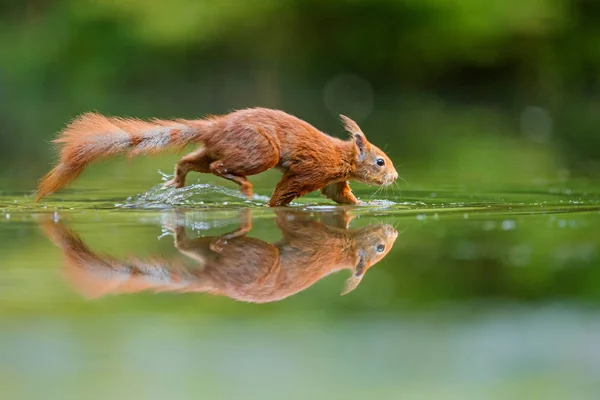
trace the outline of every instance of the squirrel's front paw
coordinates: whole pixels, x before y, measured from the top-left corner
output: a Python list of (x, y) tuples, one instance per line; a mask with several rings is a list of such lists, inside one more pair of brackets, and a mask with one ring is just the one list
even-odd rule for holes
[(248, 199), (252, 199), (253, 195), (253, 186), (249, 183), (245, 183), (241, 185), (240, 189), (243, 195), (245, 195)]

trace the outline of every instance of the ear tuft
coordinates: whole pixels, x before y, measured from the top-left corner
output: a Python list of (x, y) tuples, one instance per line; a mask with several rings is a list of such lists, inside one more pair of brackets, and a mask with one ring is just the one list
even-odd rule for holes
[(346, 282), (343, 290), (340, 295), (345, 295), (355, 290), (360, 283), (363, 276), (357, 277), (353, 275), (349, 278), (348, 278)]
[(357, 123), (350, 118), (344, 115), (340, 114), (340, 118), (344, 126), (344, 128), (347, 132), (351, 134), (351, 136), (362, 135), (364, 138), (364, 134), (360, 128)]

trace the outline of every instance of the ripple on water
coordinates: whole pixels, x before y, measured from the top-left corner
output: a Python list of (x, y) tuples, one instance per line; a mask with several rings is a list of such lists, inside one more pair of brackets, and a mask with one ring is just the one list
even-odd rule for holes
[[(235, 190), (205, 183), (198, 183), (179, 188), (165, 188), (160, 184), (153, 187), (146, 192), (127, 199), (125, 203), (116, 205), (117, 207), (126, 208), (152, 208), (156, 209), (169, 208), (175, 206), (186, 206), (191, 205), (196, 206), (209, 205), (213, 206), (218, 205), (242, 205), (246, 204), (259, 205), (264, 205), (268, 203), (270, 197), (255, 194), (250, 201), (240, 192)], [(195, 196), (201, 197), (204, 200), (194, 200)]]

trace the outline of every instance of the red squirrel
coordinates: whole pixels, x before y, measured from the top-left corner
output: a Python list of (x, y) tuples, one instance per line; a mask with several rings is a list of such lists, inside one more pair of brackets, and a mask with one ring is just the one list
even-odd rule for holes
[(360, 204), (352, 192), (348, 180), (357, 180), (366, 184), (389, 185), (397, 179), (398, 175), (391, 161), (384, 152), (369, 142), (356, 122), (345, 116), (340, 116), (345, 128), (350, 134), (351, 140), (345, 141), (327, 135), (306, 122), (283, 111), (263, 108), (242, 109), (225, 115), (193, 120), (159, 120), (143, 121), (139, 119), (108, 117), (95, 113), (85, 113), (70, 123), (54, 141), (61, 146), (59, 163), (40, 181), (35, 202), (57, 191), (80, 175), (89, 164), (100, 159), (120, 154), (132, 156), (156, 154), (169, 149), (181, 149), (189, 144), (203, 144), (201, 148), (181, 158), (175, 167), (174, 178), (164, 186), (184, 187), (186, 175), (191, 171), (210, 173), (237, 183), (243, 194), (249, 197), (253, 196), (253, 187), (246, 177), (277, 167), (283, 174), (270, 199), (269, 206), (286, 206), (294, 199), (319, 189), (324, 196), (340, 204)]
[(90, 249), (80, 238), (61, 223), (46, 219), (41, 221), (42, 231), (61, 249), (65, 261), (64, 274), (75, 290), (86, 297), (95, 298), (110, 294), (134, 293), (148, 290), (156, 292), (185, 292), (208, 293), (246, 302), (261, 303), (281, 300), (306, 289), (327, 275), (343, 270), (352, 271), (341, 294), (346, 294), (356, 288), (368, 269), (385, 257), (394, 245), (398, 233), (391, 225), (375, 224), (357, 229), (347, 228), (351, 218), (344, 212), (333, 215), (323, 215), (320, 221), (309, 218), (307, 213), (280, 210), (277, 214), (276, 223), (283, 236), (279, 242), (271, 243), (246, 235), (252, 228), (251, 209), (244, 209), (242, 213), (241, 227), (235, 231), (219, 236), (208, 236), (192, 239), (186, 235), (184, 226), (178, 225), (171, 227), (174, 234), (174, 244), (180, 252), (194, 261), (195, 266), (187, 266), (179, 261), (156, 258), (143, 260), (138, 258), (120, 259), (99, 254)]

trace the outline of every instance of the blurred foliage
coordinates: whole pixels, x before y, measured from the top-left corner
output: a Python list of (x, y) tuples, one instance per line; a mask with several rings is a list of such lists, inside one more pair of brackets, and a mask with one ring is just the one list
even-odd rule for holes
[[(341, 111), (355, 116), (375, 142), (388, 143), (395, 161), (413, 169), (431, 170), (441, 164), (460, 171), (453, 177), (459, 182), (486, 164), (492, 152), (495, 165), (514, 165), (514, 170), (504, 170), (473, 177), (477, 181), (520, 179), (519, 168), (540, 161), (533, 174), (553, 179), (558, 171), (571, 168), (595, 171), (600, 152), (598, 100), (600, 28), (596, 21), (600, 13), (600, 3), (582, 0), (521, 0), (518, 5), (502, 0), (346, 0), (259, 0), (253, 1), (133, 0), (30, 0), (2, 2), (0, 9), (0, 134), (4, 182), (31, 190), (35, 178), (44, 173), (51, 158), (47, 141), (75, 114), (93, 109), (106, 113), (144, 117), (193, 117), (257, 105), (283, 108), (336, 135), (342, 132), (333, 115)], [(477, 157), (478, 148), (491, 149)], [(532, 106), (541, 113), (528, 113)]]

